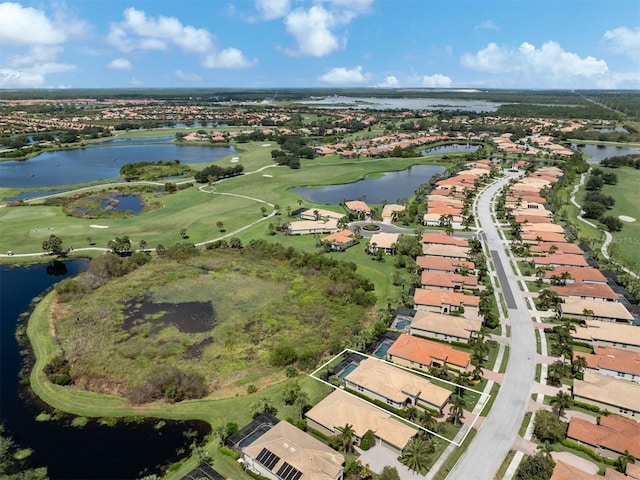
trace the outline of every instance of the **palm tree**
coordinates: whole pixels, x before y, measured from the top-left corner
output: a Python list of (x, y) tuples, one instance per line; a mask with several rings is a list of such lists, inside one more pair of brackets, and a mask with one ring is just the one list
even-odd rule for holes
[(456, 425), (460, 419), (465, 417), (463, 415), (466, 402), (460, 395), (454, 394), (450, 398), (449, 405), (449, 409), (450, 417), (452, 420), (453, 425)]
[(566, 409), (570, 407), (573, 403), (573, 400), (570, 394), (566, 393), (563, 391), (559, 391), (555, 396), (550, 399), (550, 404), (558, 413), (558, 417), (563, 416)]
[(139, 241), (139, 245), (142, 250), (144, 250), (146, 248), (147, 244), (146, 240), (143, 239)]
[(420, 413), (417, 419), (418, 424), (427, 430), (422, 431), (423, 436), (427, 439), (431, 437), (431, 432), (435, 431), (437, 427), (437, 421), (435, 417), (429, 412), (425, 410)]
[(422, 475), (426, 474), (429, 469), (429, 462), (430, 460), (428, 448), (428, 443), (419, 437), (415, 437), (411, 440), (410, 440), (404, 448), (400, 456), (400, 462), (412, 470)]
[(411, 405), (405, 408), (403, 412), (403, 416), (408, 420), (413, 422), (418, 416), (419, 412), (417, 408), (415, 406)]
[(564, 368), (562, 364), (558, 363), (554, 363), (548, 367), (547, 374), (547, 383), (551, 385), (559, 385), (563, 376)]
[(625, 473), (628, 463), (635, 463), (635, 457), (627, 450), (625, 450), (624, 455), (620, 455), (615, 461), (616, 465), (616, 469), (620, 472)]
[(572, 364), (574, 372), (579, 374), (580, 373), (585, 370), (588, 366), (587, 359), (583, 356), (579, 355), (575, 357)]
[(337, 435), (340, 442), (340, 449), (345, 453), (349, 453), (354, 450), (355, 432), (353, 429), (353, 425), (347, 423), (344, 427), (338, 427), (337, 429), (339, 433)]

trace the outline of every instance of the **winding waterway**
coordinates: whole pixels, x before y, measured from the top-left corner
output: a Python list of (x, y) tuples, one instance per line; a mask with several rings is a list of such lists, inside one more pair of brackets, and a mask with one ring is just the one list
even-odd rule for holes
[(20, 386), (18, 378), (21, 362), (19, 348), (14, 334), (20, 313), (26, 311), (32, 299), (62, 279), (75, 275), (87, 268), (88, 262), (82, 259), (69, 261), (20, 267), (0, 265), (0, 320), (1, 324), (0, 347), (0, 422), (4, 424), (6, 431), (21, 447), (34, 449), (29, 461), (32, 466), (47, 466), (50, 479), (130, 479), (153, 473), (158, 473), (161, 466), (178, 460), (189, 452), (189, 446), (193, 440), (183, 434), (189, 430), (197, 432), (197, 441), (210, 431), (208, 425), (202, 422), (177, 422), (165, 421), (166, 425), (159, 429), (153, 428), (160, 421), (151, 419), (142, 423), (125, 424), (119, 421), (115, 427), (100, 426), (95, 422), (89, 422), (85, 427), (77, 428), (69, 425), (69, 418), (58, 421), (37, 422), (35, 417), (43, 411), (49, 411), (46, 405), (34, 398)]

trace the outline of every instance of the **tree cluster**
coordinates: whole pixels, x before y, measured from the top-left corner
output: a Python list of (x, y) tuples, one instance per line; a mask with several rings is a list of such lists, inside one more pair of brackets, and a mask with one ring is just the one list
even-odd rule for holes
[(640, 154), (631, 154), (629, 155), (619, 156), (607, 158), (603, 159), (599, 164), (605, 167), (615, 168), (622, 167), (632, 167), (636, 169), (640, 169)]
[(233, 177), (242, 174), (244, 167), (238, 164), (233, 166), (225, 167), (221, 167), (217, 165), (211, 165), (198, 172), (194, 176), (195, 180), (200, 183), (208, 183), (212, 178), (215, 182), (220, 179)]

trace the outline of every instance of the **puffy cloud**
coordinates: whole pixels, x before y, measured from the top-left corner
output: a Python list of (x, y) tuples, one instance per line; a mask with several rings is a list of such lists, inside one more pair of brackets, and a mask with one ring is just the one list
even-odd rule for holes
[(297, 49), (284, 49), (288, 54), (321, 57), (329, 54), (345, 45), (347, 40), (346, 35), (340, 29), (346, 27), (353, 19), (369, 10), (372, 0), (330, 0), (324, 4), (319, 2), (307, 9), (303, 8), (298, 8), (290, 12), (285, 18), (286, 31), (295, 38)]
[(0, 88), (35, 88), (44, 86), (45, 82), (45, 78), (44, 75), (38, 73), (21, 71), (12, 69), (6, 69), (0, 68)]
[(130, 52), (134, 50), (169, 50), (171, 46), (176, 46), (187, 52), (200, 54), (204, 66), (208, 68), (246, 68), (256, 63), (246, 59), (243, 53), (235, 48), (227, 48), (219, 51), (215, 48), (213, 35), (206, 29), (183, 24), (177, 18), (164, 16), (148, 17), (145, 12), (132, 7), (125, 9), (123, 22), (111, 24), (110, 30), (107, 38), (109, 43), (123, 52)]
[(146, 13), (133, 7), (129, 7), (124, 12), (124, 21), (117, 24), (112, 24), (108, 37), (108, 41), (117, 48), (126, 52), (136, 49), (151, 50), (157, 49), (166, 50), (168, 42), (174, 44), (186, 51), (203, 53), (213, 48), (213, 42), (212, 35), (205, 29), (200, 29), (187, 25), (183, 25), (176, 17), (166, 17), (161, 15), (156, 18), (147, 17)]
[(114, 70), (130, 70), (134, 67), (133, 66), (129, 60), (122, 58), (118, 58), (113, 60), (107, 65), (107, 68)]
[(366, 81), (371, 75), (362, 72), (362, 66), (357, 66), (351, 69), (340, 67), (333, 68), (323, 75), (319, 77), (319, 80), (323, 82), (335, 84), (345, 84), (360, 83)]
[(332, 52), (338, 48), (340, 44), (338, 37), (332, 33), (331, 29), (336, 22), (332, 14), (321, 6), (314, 6), (307, 10), (299, 9), (289, 14), (285, 20), (285, 25), (287, 30), (296, 40), (298, 47), (297, 54), (319, 57), (324, 56)]
[(612, 52), (621, 53), (627, 55), (636, 61), (640, 61), (640, 26), (634, 30), (625, 27), (618, 27), (618, 28), (604, 32), (603, 39)]
[(136, 78), (137, 77), (132, 77), (131, 81), (130, 79), (130, 84), (134, 87), (140, 87), (144, 85), (144, 81)]
[(387, 76), (383, 82), (376, 84), (376, 87), (381, 88), (393, 88), (398, 87), (399, 83), (398, 79), (395, 76), (391, 75)]
[(173, 75), (173, 77), (179, 80), (189, 82), (197, 82), (202, 80), (202, 77), (200, 75), (193, 73), (186, 73), (181, 70), (176, 70)]
[(450, 77), (438, 73), (430, 76), (422, 76), (422, 86), (432, 88), (442, 88), (451, 87), (452, 81)]
[(262, 19), (268, 20), (272, 20), (277, 18), (284, 17), (290, 10), (290, 0), (255, 0), (256, 8), (259, 12)]
[(506, 75), (512, 85), (539, 87), (551, 87), (571, 85), (575, 85), (576, 80), (600, 77), (608, 72), (607, 63), (603, 60), (599, 60), (591, 56), (581, 57), (574, 53), (565, 51), (557, 42), (547, 41), (539, 49), (527, 42), (522, 43), (518, 49), (500, 46), (494, 43), (489, 43), (487, 47), (474, 54), (467, 53), (462, 57), (461, 62), (463, 66), (474, 70)]
[(17, 3), (6, 2), (0, 4), (0, 43), (20, 45), (52, 45), (64, 43), (67, 39), (69, 30), (62, 24), (58, 24), (55, 20), (48, 17), (44, 11), (28, 7), (23, 7)]
[(215, 54), (207, 55), (203, 63), (204, 66), (208, 68), (247, 68), (253, 66), (256, 62), (255, 60), (251, 61), (247, 59), (241, 51), (235, 48), (227, 48)]

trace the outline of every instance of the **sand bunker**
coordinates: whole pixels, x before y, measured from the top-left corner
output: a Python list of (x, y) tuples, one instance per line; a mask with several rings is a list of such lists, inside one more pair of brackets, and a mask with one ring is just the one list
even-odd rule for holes
[(618, 218), (623, 222), (632, 223), (636, 221), (636, 219), (632, 217), (624, 215), (620, 215)]
[(272, 175), (267, 174), (263, 174), (263, 177), (270, 178), (272, 178)]
[(104, 229), (105, 229), (109, 228), (109, 226), (94, 224), (92, 224), (88, 226), (91, 228)]
[(263, 144), (262, 147), (269, 147), (272, 145), (269, 143), (265, 144)]
[(240, 160), (236, 158), (232, 158), (230, 161), (230, 163), (238, 163), (239, 161)]

